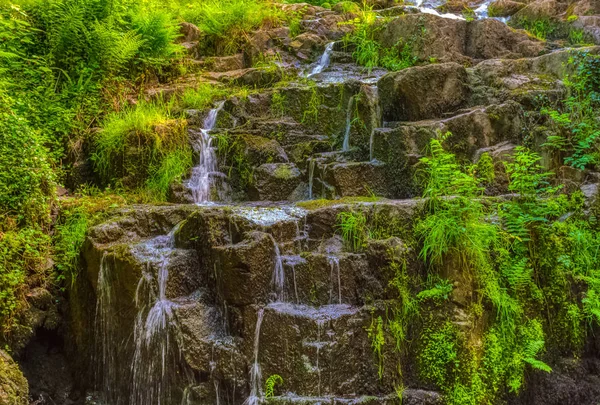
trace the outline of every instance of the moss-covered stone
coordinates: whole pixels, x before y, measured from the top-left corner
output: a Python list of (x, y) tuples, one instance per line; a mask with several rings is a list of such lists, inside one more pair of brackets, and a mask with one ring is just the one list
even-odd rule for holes
[(0, 350), (0, 403), (4, 405), (29, 405), (28, 388), (28, 383), (18, 366), (6, 352)]

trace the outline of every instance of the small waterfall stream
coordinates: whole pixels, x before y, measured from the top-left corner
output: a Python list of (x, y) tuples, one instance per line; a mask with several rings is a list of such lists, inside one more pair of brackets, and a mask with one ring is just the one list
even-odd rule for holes
[(118, 380), (117, 359), (117, 345), (114, 341), (115, 324), (114, 315), (114, 299), (112, 266), (110, 266), (107, 257), (107, 252), (104, 253), (101, 259), (97, 285), (97, 295), (95, 317), (95, 343), (96, 363), (97, 367), (96, 372), (96, 380), (98, 384), (98, 389), (103, 392), (107, 400), (116, 403), (118, 394), (116, 389)]
[(274, 249), (274, 259), (272, 282), (277, 301), (285, 302), (286, 297), (285, 290), (285, 273), (279, 246), (275, 239), (272, 235), (269, 235), (273, 243)]
[(342, 304), (341, 283), (340, 269), (339, 258), (336, 256), (328, 256), (327, 258), (330, 266), (330, 304), (333, 304), (334, 298), (334, 285), (336, 281), (336, 276), (337, 278), (338, 291), (337, 298), (338, 304)]
[(373, 147), (375, 130), (381, 126), (382, 120), (382, 116), (380, 103), (378, 90), (377, 86), (371, 86), (370, 88), (372, 92), (372, 102), (373, 100), (371, 119), (371, 124), (369, 144), (369, 159), (372, 160), (374, 159), (374, 151)]
[(171, 253), (175, 246), (174, 236), (177, 226), (168, 235), (156, 237), (143, 245), (143, 250), (139, 253), (142, 258), (147, 261), (149, 269), (152, 263), (158, 266), (157, 278), (158, 294), (153, 290), (152, 285), (153, 278), (150, 272), (142, 275), (139, 281), (135, 299), (138, 310), (138, 314), (134, 329), (135, 350), (132, 368), (133, 372), (133, 384), (131, 393), (130, 404), (143, 405), (148, 403), (163, 404), (169, 404), (172, 386), (171, 385), (169, 367), (177, 362), (178, 350), (171, 343), (173, 333), (172, 328), (176, 327), (173, 312), (176, 304), (167, 298), (166, 293), (169, 272), (168, 267)]
[(264, 308), (259, 308), (257, 315), (257, 321), (255, 329), (254, 344), (254, 348), (253, 352), (254, 356), (254, 362), (250, 372), (251, 393), (244, 403), (244, 405), (257, 405), (260, 403), (262, 378), (260, 365), (258, 360), (260, 332), (264, 314)]
[(342, 147), (342, 151), (350, 151), (350, 137), (352, 122), (352, 108), (355, 100), (355, 96), (350, 97), (347, 109), (346, 122), (345, 132)]
[(214, 147), (212, 145), (213, 139), (209, 132), (215, 127), (219, 112), (223, 109), (224, 102), (220, 102), (217, 107), (211, 110), (205, 120), (199, 134), (199, 163), (192, 170), (192, 174), (188, 182), (188, 186), (192, 191), (193, 199), (196, 204), (211, 201), (211, 195), (212, 177), (217, 176), (223, 176), (218, 172), (217, 159)]
[(329, 66), (332, 52), (333, 52), (334, 42), (331, 42), (326, 45), (324, 52), (321, 57), (317, 65), (313, 68), (311, 72), (307, 77), (310, 77), (318, 74), (322, 72), (325, 68)]

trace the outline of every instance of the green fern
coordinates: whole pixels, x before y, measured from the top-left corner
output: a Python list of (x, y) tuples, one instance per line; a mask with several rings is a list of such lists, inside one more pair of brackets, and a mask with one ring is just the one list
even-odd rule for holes
[(269, 376), (265, 382), (265, 398), (271, 398), (275, 396), (274, 394), (274, 390), (276, 385), (282, 385), (284, 382), (283, 378), (280, 375), (276, 374), (272, 374), (274, 375)]

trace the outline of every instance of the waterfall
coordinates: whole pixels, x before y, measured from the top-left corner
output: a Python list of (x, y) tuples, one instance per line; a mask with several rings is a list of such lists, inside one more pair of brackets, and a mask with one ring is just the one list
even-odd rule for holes
[(309, 181), (309, 199), (310, 201), (313, 197), (313, 181), (314, 177), (315, 163), (316, 163), (315, 159), (310, 158), (308, 161)]
[(334, 273), (337, 273), (338, 294), (338, 303), (342, 305), (341, 284), (340, 267), (339, 262), (339, 258), (335, 256), (328, 256), (328, 262), (330, 266), (330, 282), (331, 280), (330, 289), (330, 303), (333, 303), (333, 291), (335, 282), (334, 277)]
[(344, 138), (343, 142), (342, 151), (348, 151), (350, 148), (350, 136), (352, 120), (352, 108), (354, 101), (355, 96), (351, 96), (349, 100), (348, 107), (347, 106), (346, 124)]
[(142, 257), (148, 264), (153, 263), (158, 266), (157, 278), (158, 292), (153, 291), (152, 284), (153, 278), (150, 271), (142, 275), (138, 284), (135, 300), (138, 310), (138, 314), (134, 328), (134, 337), (135, 349), (132, 367), (133, 371), (133, 383), (131, 388), (130, 405), (143, 405), (151, 403), (159, 405), (171, 403), (171, 392), (174, 387), (173, 378), (179, 374), (176, 368), (180, 361), (177, 346), (172, 344), (173, 330), (176, 326), (173, 310), (177, 305), (166, 297), (166, 293), (169, 274), (169, 264), (170, 254), (174, 247), (174, 234), (178, 227), (177, 225), (168, 235), (155, 238), (143, 245)]
[(216, 108), (212, 109), (204, 121), (203, 126), (199, 134), (199, 164), (193, 167), (191, 177), (188, 183), (188, 187), (192, 190), (193, 199), (195, 203), (201, 203), (210, 201), (211, 195), (211, 176), (218, 175), (217, 166), (217, 158), (212, 142), (213, 139), (209, 132), (213, 129), (216, 124), (218, 114), (223, 107), (224, 101), (218, 104)]
[(373, 110), (371, 116), (371, 125), (369, 145), (370, 160), (374, 160), (374, 154), (373, 147), (375, 130), (380, 126), (381, 122), (381, 115), (382, 117), (379, 99), (378, 89), (376, 86), (372, 86), (371, 89), (373, 92)]
[(96, 379), (99, 384), (99, 390), (103, 392), (107, 400), (114, 403), (119, 402), (116, 398), (117, 394), (117, 384), (118, 380), (117, 373), (117, 350), (118, 344), (114, 340), (115, 325), (114, 300), (114, 292), (112, 286), (113, 277), (112, 268), (108, 263), (107, 258), (107, 252), (105, 251), (102, 256), (98, 275), (97, 288), (97, 294), (95, 318), (95, 343), (96, 363), (97, 367), (96, 372)]
[(254, 363), (250, 371), (251, 393), (244, 403), (244, 405), (258, 405), (260, 401), (261, 391), (261, 380), (262, 378), (260, 365), (258, 361), (260, 330), (264, 315), (264, 308), (259, 308), (257, 315), (257, 321), (255, 330), (254, 345)]
[(331, 54), (332, 54), (334, 45), (334, 42), (332, 42), (327, 44), (325, 50), (320, 59), (317, 65), (316, 65), (308, 76), (309, 77), (321, 73), (325, 68), (329, 66)]
[(277, 301), (285, 302), (285, 273), (279, 247), (276, 241), (272, 235), (269, 235), (273, 243), (274, 247), (274, 267), (272, 279), (272, 283), (274, 287), (275, 292)]

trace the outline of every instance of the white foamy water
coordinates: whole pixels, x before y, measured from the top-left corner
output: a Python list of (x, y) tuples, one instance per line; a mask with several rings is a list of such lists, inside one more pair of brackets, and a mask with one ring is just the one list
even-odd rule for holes
[(312, 70), (310, 74), (306, 77), (310, 77), (318, 74), (322, 72), (325, 68), (329, 66), (332, 52), (333, 52), (334, 42), (332, 42), (327, 44), (325, 50), (316, 66)]
[(215, 127), (219, 112), (223, 109), (224, 102), (220, 102), (217, 107), (211, 110), (203, 123), (203, 127), (197, 135), (198, 137), (199, 163), (192, 170), (192, 174), (188, 182), (188, 186), (192, 191), (193, 199), (195, 203), (204, 203), (211, 201), (211, 191), (214, 177), (223, 177), (224, 175), (218, 171), (218, 164), (215, 149), (212, 144), (213, 139), (209, 132)]
[(251, 389), (250, 396), (245, 400), (244, 405), (256, 405), (260, 404), (262, 377), (260, 365), (258, 360), (259, 352), (259, 346), (260, 332), (264, 314), (264, 308), (259, 308), (257, 315), (257, 321), (255, 329), (254, 344), (254, 360), (253, 365), (250, 371), (250, 379)]
[(344, 137), (343, 142), (342, 151), (348, 151), (350, 148), (350, 136), (352, 120), (352, 109), (355, 97), (353, 96), (349, 99), (348, 108), (347, 106), (346, 124)]

